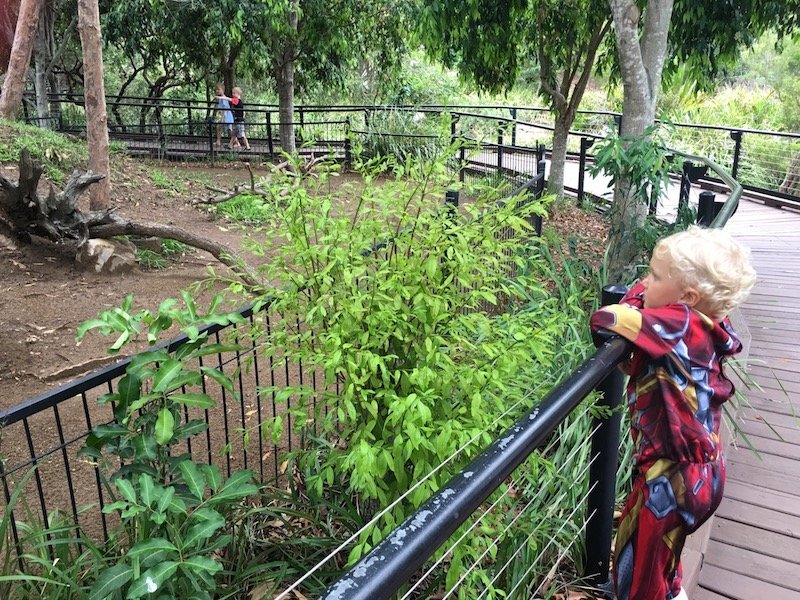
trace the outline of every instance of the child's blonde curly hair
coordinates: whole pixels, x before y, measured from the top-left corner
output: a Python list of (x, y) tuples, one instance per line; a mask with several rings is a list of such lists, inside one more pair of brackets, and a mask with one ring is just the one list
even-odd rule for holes
[(685, 231), (671, 235), (659, 241), (653, 252), (654, 256), (668, 260), (670, 264), (670, 276), (685, 286), (695, 288), (702, 298), (711, 318), (720, 319), (728, 315), (747, 298), (756, 280), (756, 273), (750, 262), (750, 251), (737, 242), (727, 233), (719, 229), (707, 229), (692, 225)]

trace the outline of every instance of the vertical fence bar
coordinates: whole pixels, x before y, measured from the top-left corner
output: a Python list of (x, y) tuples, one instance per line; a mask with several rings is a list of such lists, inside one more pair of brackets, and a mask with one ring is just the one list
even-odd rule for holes
[(498, 122), (497, 137), (497, 164), (498, 174), (500, 174), (502, 170), (503, 166), (503, 143), (504, 139), (503, 130), (503, 126), (502, 122)]
[[(103, 539), (107, 540), (109, 536), (108, 531), (108, 525), (105, 512), (103, 512), (104, 505), (103, 490), (103, 481), (98, 464), (95, 462), (93, 466), (95, 474), (95, 481), (97, 489), (103, 534)], [(91, 432), (93, 429), (86, 393), (82, 391), (81, 396), (85, 419), (87, 427), (87, 431)], [(109, 392), (113, 391), (109, 381)]]
[(516, 147), (517, 129), (517, 108), (515, 107), (510, 108), (511, 117), (513, 121), (511, 133), (511, 145)]
[[(66, 443), (62, 424), (57, 404), (53, 408), (59, 442), (62, 454), (68, 488), (68, 493), (74, 522), (76, 526), (76, 538), (79, 539), (80, 529), (79, 524), (77, 503), (75, 497), (75, 489), (73, 483)], [(78, 541), (78, 549), (82, 548), (82, 544)]]
[(345, 161), (345, 166), (348, 167), (352, 164), (352, 155), (351, 132), (351, 122), (349, 114), (345, 120), (345, 137), (344, 141)]
[(53, 558), (53, 549), (50, 543), (51, 539), (49, 528), (48, 514), (44, 492), (44, 488), (39, 469), (39, 458), (36, 453), (33, 442), (30, 426), (27, 417), (22, 419), (31, 460), (35, 468), (34, 477), (43, 520), (42, 524), (45, 529), (48, 542), (48, 553), (51, 559)]
[[(587, 503), (586, 546), (586, 577), (598, 586), (608, 585), (615, 496), (617, 463), (620, 434), (621, 412), (619, 408), (624, 388), (624, 377), (622, 372), (615, 368), (609, 374), (596, 388), (602, 395), (599, 405), (607, 408), (611, 413), (609, 417), (604, 419), (594, 419), (591, 443), (591, 456), (589, 490)], [(620, 302), (626, 290), (622, 285), (607, 285), (602, 292), (602, 305)]]
[(267, 137), (268, 151), (271, 159), (274, 159), (274, 155), (273, 136), (271, 118), (271, 112), (267, 110), (266, 115), (266, 123)]
[(209, 147), (209, 153), (211, 157), (211, 161), (212, 167), (215, 163), (216, 149), (214, 143), (215, 142), (214, 135), (214, 129), (215, 125), (212, 119), (207, 120), (207, 136)]
[(585, 174), (587, 150), (593, 145), (594, 140), (584, 137), (580, 137), (579, 169), (578, 176), (577, 199), (577, 205), (581, 206), (583, 202), (584, 198)]
[(737, 178), (739, 166), (742, 142), (743, 132), (738, 130), (736, 131), (730, 131), (730, 137), (735, 141), (733, 160), (731, 171), (731, 175), (733, 179)]

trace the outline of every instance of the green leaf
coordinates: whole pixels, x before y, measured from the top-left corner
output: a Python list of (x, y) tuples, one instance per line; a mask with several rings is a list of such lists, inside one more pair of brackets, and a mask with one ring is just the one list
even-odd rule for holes
[(171, 486), (163, 489), (157, 503), (156, 510), (161, 513), (165, 512), (169, 506), (170, 507), (175, 494), (175, 488)]
[(152, 538), (137, 543), (126, 552), (126, 557), (130, 559), (143, 559), (154, 552), (159, 551), (177, 552), (178, 548), (169, 541), (163, 538)]
[(183, 369), (183, 364), (175, 359), (169, 358), (161, 363), (158, 368), (153, 377), (153, 392), (166, 392), (171, 382)]
[(157, 455), (157, 448), (155, 439), (152, 435), (144, 434), (140, 434), (133, 438), (132, 443), (134, 450), (136, 460), (140, 461), (147, 460), (151, 461), (155, 459)]
[(136, 502), (136, 494), (134, 489), (130, 481), (124, 478), (120, 477), (115, 480), (114, 483), (116, 487), (124, 499), (130, 503), (135, 504)]
[(141, 502), (149, 508), (154, 500), (155, 487), (153, 478), (149, 475), (143, 472), (139, 477), (139, 490)]
[(89, 594), (89, 600), (103, 600), (121, 588), (130, 581), (133, 575), (133, 570), (131, 566), (123, 563), (119, 563), (102, 571), (98, 577)]
[(197, 419), (193, 419), (175, 429), (174, 436), (175, 440), (178, 441), (194, 436), (208, 429), (208, 425), (205, 421)]
[(240, 499), (256, 493), (259, 489), (251, 483), (253, 476), (251, 470), (242, 470), (236, 472), (229, 478), (225, 482), (222, 488), (212, 497), (211, 502), (215, 504), (217, 503)]
[(222, 565), (217, 561), (205, 556), (194, 556), (183, 561), (181, 567), (191, 571), (203, 571), (211, 575), (213, 575), (222, 570)]
[(185, 393), (181, 394), (175, 394), (168, 397), (173, 401), (188, 407), (195, 407), (205, 409), (211, 408), (215, 406), (216, 402), (215, 400), (206, 394), (198, 393)]
[(167, 407), (163, 407), (159, 412), (156, 422), (155, 431), (156, 442), (162, 446), (168, 443), (172, 438), (174, 430), (174, 425), (175, 421), (172, 412)]
[(184, 537), (181, 549), (184, 553), (199, 546), (203, 542), (209, 539), (216, 531), (224, 526), (225, 522), (224, 518), (218, 512), (215, 518), (205, 520), (192, 526)]
[(162, 584), (176, 572), (178, 567), (178, 563), (173, 561), (165, 561), (145, 571), (131, 586), (126, 597), (129, 600), (134, 600), (149, 594), (155, 593), (161, 588)]
[(117, 385), (117, 392), (120, 396), (120, 400), (127, 405), (132, 402), (138, 400), (139, 396), (140, 396), (141, 384), (140, 380), (133, 374), (127, 374), (120, 379)]
[(195, 464), (187, 460), (180, 463), (178, 467), (189, 490), (198, 500), (202, 500), (204, 494), (206, 481), (204, 476)]
[(205, 476), (208, 486), (212, 492), (216, 492), (219, 488), (222, 482), (222, 475), (220, 469), (215, 465), (211, 465), (203, 464), (200, 468)]
[(235, 395), (234, 385), (231, 379), (227, 375), (216, 369), (204, 366), (199, 368), (203, 374), (211, 378), (224, 389)]

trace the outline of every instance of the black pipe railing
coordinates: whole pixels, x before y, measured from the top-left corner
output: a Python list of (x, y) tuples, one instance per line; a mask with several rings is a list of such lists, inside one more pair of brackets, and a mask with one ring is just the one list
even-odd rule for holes
[[(379, 600), (392, 598), (426, 563), (446, 540), (451, 536), (533, 451), (540, 447), (547, 438), (589, 393), (597, 389), (602, 395), (602, 403), (612, 413), (610, 418), (595, 421), (592, 437), (589, 490), (587, 504), (585, 580), (600, 589), (608, 587), (620, 420), (618, 407), (623, 391), (623, 375), (615, 367), (631, 353), (633, 344), (619, 337), (612, 337), (541, 401), (539, 405), (529, 411), (387, 536), (341, 578), (327, 589), (321, 600)], [(707, 202), (700, 218), (709, 220), (712, 227), (723, 227), (736, 209), (743, 188), (718, 165), (707, 159), (685, 154), (688, 160), (702, 164), (717, 174), (730, 188), (730, 196), (713, 220), (705, 211), (717, 208)], [(604, 304), (620, 300), (625, 289), (610, 285), (604, 291), (602, 300)]]
[(555, 429), (614, 369), (631, 351), (630, 343), (618, 337), (607, 342), (560, 384), (544, 397), (539, 405), (528, 412), (410, 516), (346, 574), (329, 588), (319, 600), (388, 600), (418, 571), (440, 546), (476, 510), (532, 452), (541, 446)]

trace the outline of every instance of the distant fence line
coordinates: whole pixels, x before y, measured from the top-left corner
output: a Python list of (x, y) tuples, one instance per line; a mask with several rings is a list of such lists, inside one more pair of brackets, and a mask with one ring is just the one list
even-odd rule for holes
[[(334, 151), (343, 159), (349, 141), (372, 145), (387, 144), (393, 135), (397, 145), (420, 149), (442, 137), (435, 117), (448, 113), (452, 119), (451, 136), (463, 136), (494, 145), (502, 165), (503, 157), (551, 142), (552, 115), (549, 109), (540, 107), (500, 105), (479, 106), (457, 105), (343, 105), (339, 106), (301, 105), (296, 107), (293, 125), (297, 144), (304, 153)], [(687, 123), (671, 123), (665, 133), (666, 144), (679, 151), (704, 156), (723, 167), (748, 190), (777, 203), (800, 204), (800, 133)], [(206, 100), (108, 96), (110, 137), (125, 145), (131, 153), (170, 159), (215, 160), (226, 155), (228, 149), (216, 147), (216, 107)], [(592, 143), (619, 129), (621, 114), (609, 111), (579, 111), (568, 139), (568, 151), (571, 158), (585, 165), (593, 161)], [(280, 151), (278, 106), (273, 104), (246, 103), (246, 131), (253, 150), (239, 153), (243, 157), (276, 156)], [(25, 102), (25, 119), (57, 130), (80, 134), (86, 130), (81, 95), (50, 95), (54, 116), (41, 120), (29, 113)]]

